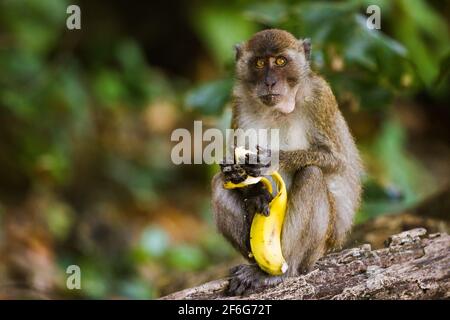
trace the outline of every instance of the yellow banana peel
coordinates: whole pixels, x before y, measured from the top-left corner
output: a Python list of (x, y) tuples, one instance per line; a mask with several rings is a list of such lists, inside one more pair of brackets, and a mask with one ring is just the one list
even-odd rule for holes
[[(285, 184), (279, 173), (275, 171), (271, 175), (277, 186), (277, 194), (272, 200), (269, 205), (270, 212), (269, 216), (265, 216), (259, 213), (255, 213), (250, 230), (250, 242), (251, 252), (249, 256), (254, 258), (261, 269), (272, 275), (280, 275), (285, 273), (288, 269), (288, 265), (283, 256), (281, 246), (281, 233), (285, 217), (287, 205), (287, 192)], [(248, 177), (245, 181), (235, 185), (231, 182), (225, 182), (224, 187), (228, 189), (240, 188), (250, 184), (254, 184), (260, 181), (265, 184), (268, 191), (272, 193), (273, 191), (271, 182), (265, 177)]]
[[(267, 217), (258, 213), (254, 215), (250, 231), (250, 243), (252, 254), (261, 269), (272, 275), (280, 275), (285, 273), (288, 269), (288, 265), (283, 256), (281, 246), (281, 233), (285, 217), (287, 202), (287, 191), (283, 180), (278, 172), (273, 172), (271, 176), (275, 181), (277, 186), (278, 192), (269, 205), (270, 213)], [(272, 187), (270, 181), (265, 178), (260, 179), (266, 186), (268, 190), (272, 193)]]

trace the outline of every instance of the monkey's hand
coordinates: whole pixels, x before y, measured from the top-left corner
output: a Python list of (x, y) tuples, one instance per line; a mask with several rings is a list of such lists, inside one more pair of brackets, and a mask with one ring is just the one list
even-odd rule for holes
[(250, 185), (244, 188), (243, 189), (244, 204), (250, 224), (253, 219), (254, 214), (257, 213), (263, 214), (265, 216), (269, 216), (270, 212), (269, 205), (273, 198), (273, 196), (266, 188), (263, 183), (260, 182), (254, 185)]
[(224, 177), (225, 182), (229, 181), (235, 184), (241, 183), (242, 182), (246, 180), (248, 176), (246, 172), (243, 167), (239, 164), (231, 163), (227, 163), (227, 161), (223, 161), (220, 165), (221, 171)]
[(256, 177), (263, 176), (261, 175), (266, 175), (271, 165), (271, 149), (265, 149), (257, 145), (257, 153), (253, 154), (247, 153), (245, 156), (245, 162), (241, 166), (249, 176)]

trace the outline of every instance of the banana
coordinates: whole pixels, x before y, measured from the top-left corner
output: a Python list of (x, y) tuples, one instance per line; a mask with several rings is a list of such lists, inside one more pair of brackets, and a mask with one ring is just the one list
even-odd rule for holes
[[(281, 233), (285, 216), (287, 204), (287, 191), (283, 180), (278, 172), (273, 172), (271, 176), (275, 181), (277, 186), (278, 192), (269, 205), (270, 213), (267, 217), (261, 214), (255, 214), (252, 223), (250, 231), (250, 243), (252, 254), (261, 269), (272, 275), (280, 275), (285, 273), (288, 269), (288, 265), (283, 256), (281, 246)], [(267, 178), (260, 179), (266, 186), (268, 190), (272, 193), (272, 186), (270, 182)]]
[[(275, 171), (271, 175), (277, 186), (277, 194), (269, 204), (270, 213), (267, 217), (257, 212), (254, 216), (250, 230), (250, 242), (251, 252), (249, 256), (254, 258), (262, 270), (272, 275), (280, 275), (285, 273), (288, 269), (288, 265), (283, 256), (281, 246), (281, 233), (285, 216), (287, 204), (287, 192), (285, 184), (279, 173)], [(232, 189), (247, 186), (245, 185), (256, 183), (260, 181), (263, 183), (271, 194), (273, 191), (271, 182), (265, 177), (248, 177), (245, 181), (235, 185), (231, 182), (225, 182), (224, 187), (228, 189)], [(241, 150), (238, 155), (242, 154)]]
[[(231, 182), (226, 182), (224, 185), (225, 188), (230, 189), (245, 187), (245, 186), (258, 183), (261, 179), (261, 177), (256, 177), (248, 176), (244, 181), (237, 184), (235, 184)], [(235, 150), (235, 157), (236, 161), (244, 161), (247, 154), (254, 154), (253, 152), (242, 147), (236, 147)]]

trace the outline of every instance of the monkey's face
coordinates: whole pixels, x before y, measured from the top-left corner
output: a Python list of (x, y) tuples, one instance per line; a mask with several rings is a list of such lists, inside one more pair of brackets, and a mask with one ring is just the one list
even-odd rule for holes
[(284, 52), (276, 52), (265, 55), (254, 54), (252, 58), (248, 60), (248, 72), (247, 85), (256, 98), (267, 107), (271, 107), (285, 113), (291, 113), (296, 103), (290, 103), (295, 97), (298, 87), (299, 79), (300, 75), (299, 68), (295, 55), (291, 52)]
[(299, 89), (302, 76), (309, 70), (309, 65), (305, 55), (303, 46), (301, 40), (298, 40), (290, 34), (284, 31), (278, 30), (265, 30), (257, 34), (242, 47), (237, 48), (237, 78), (244, 87), (247, 96), (262, 107), (269, 108), (285, 113), (289, 113), (294, 110), (296, 94)]

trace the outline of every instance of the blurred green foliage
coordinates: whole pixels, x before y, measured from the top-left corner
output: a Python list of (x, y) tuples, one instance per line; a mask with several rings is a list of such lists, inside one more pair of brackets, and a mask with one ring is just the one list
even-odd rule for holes
[[(217, 168), (213, 166), (174, 167), (170, 161), (170, 131), (177, 127), (189, 127), (195, 118), (213, 119), (216, 126), (223, 128), (229, 123), (228, 104), (233, 82), (233, 44), (246, 40), (256, 31), (270, 27), (283, 28), (300, 37), (313, 38), (313, 67), (329, 81), (346, 115), (365, 115), (366, 122), (349, 124), (353, 127), (369, 126), (371, 121), (378, 121), (377, 130), (358, 139), (367, 164), (366, 191), (358, 222), (386, 212), (395, 212), (414, 205), (432, 190), (433, 181), (423, 166), (406, 151), (405, 130), (392, 111), (395, 98), (413, 99), (418, 95), (426, 95), (433, 101), (444, 102), (448, 100), (449, 85), (448, 78), (450, 49), (446, 17), (424, 0), (371, 1), (355, 0), (332, 2), (302, 1), (199, 1), (183, 14), (200, 48), (198, 55), (186, 57), (179, 51), (179, 66), (188, 63), (199, 67), (188, 74), (175, 75), (156, 63), (149, 63), (159, 52), (148, 52), (143, 40), (123, 31), (97, 35), (95, 22), (101, 24), (101, 19), (83, 20), (83, 31), (68, 31), (65, 26), (67, 0), (2, 0), (0, 7), (0, 236), (9, 218), (20, 208), (37, 227), (28, 236), (39, 238), (38, 226), (42, 220), (48, 236), (40, 241), (54, 253), (59, 274), (70, 264), (80, 264), (83, 274), (83, 289), (81, 293), (68, 293), (59, 282), (60, 295), (99, 298), (119, 296), (134, 298), (152, 298), (160, 295), (160, 280), (180, 272), (204, 270), (209, 265), (228, 260), (235, 256), (234, 250), (213, 230), (208, 195), (209, 178)], [(370, 3), (381, 6), (381, 31), (366, 29), (365, 9)], [(1, 244), (6, 248), (15, 248), (4, 231)], [(116, 12), (106, 9), (101, 17), (121, 15), (118, 6)], [(82, 0), (83, 19), (92, 4)], [(184, 227), (188, 215), (194, 229)], [(186, 234), (178, 240), (176, 234)]]
[[(353, 0), (355, 1), (332, 2), (308, 1), (258, 2), (242, 6), (242, 15), (256, 24), (268, 27), (285, 29), (296, 35), (311, 38), (313, 45), (312, 57), (314, 69), (323, 75), (330, 83), (341, 105), (350, 104), (351, 109), (370, 114), (379, 113), (387, 123), (381, 131), (376, 141), (362, 146), (372, 161), (385, 169), (382, 177), (368, 177), (367, 182), (369, 189), (378, 189), (377, 197), (371, 198), (366, 196), (362, 211), (356, 221), (362, 221), (377, 214), (401, 210), (416, 203), (432, 190), (432, 182), (420, 164), (406, 154), (403, 128), (391, 120), (390, 106), (396, 97), (412, 97), (419, 92), (426, 92), (439, 100), (444, 101), (448, 96), (448, 81), (443, 80), (448, 70), (447, 60), (450, 48), (445, 18), (440, 16), (426, 1), (375, 1)], [(229, 88), (221, 85), (232, 80), (233, 74), (229, 68), (224, 70), (224, 79), (206, 83), (202, 86), (192, 89), (185, 100), (186, 105), (198, 109), (207, 114), (214, 113), (219, 114), (218, 101), (229, 94), (223, 93)], [(389, 35), (377, 30), (368, 29), (366, 25), (365, 7), (375, 4), (381, 8), (381, 29), (388, 29)], [(213, 39), (220, 43), (220, 33), (216, 35)], [(225, 61), (222, 65), (228, 65), (231, 61)]]

